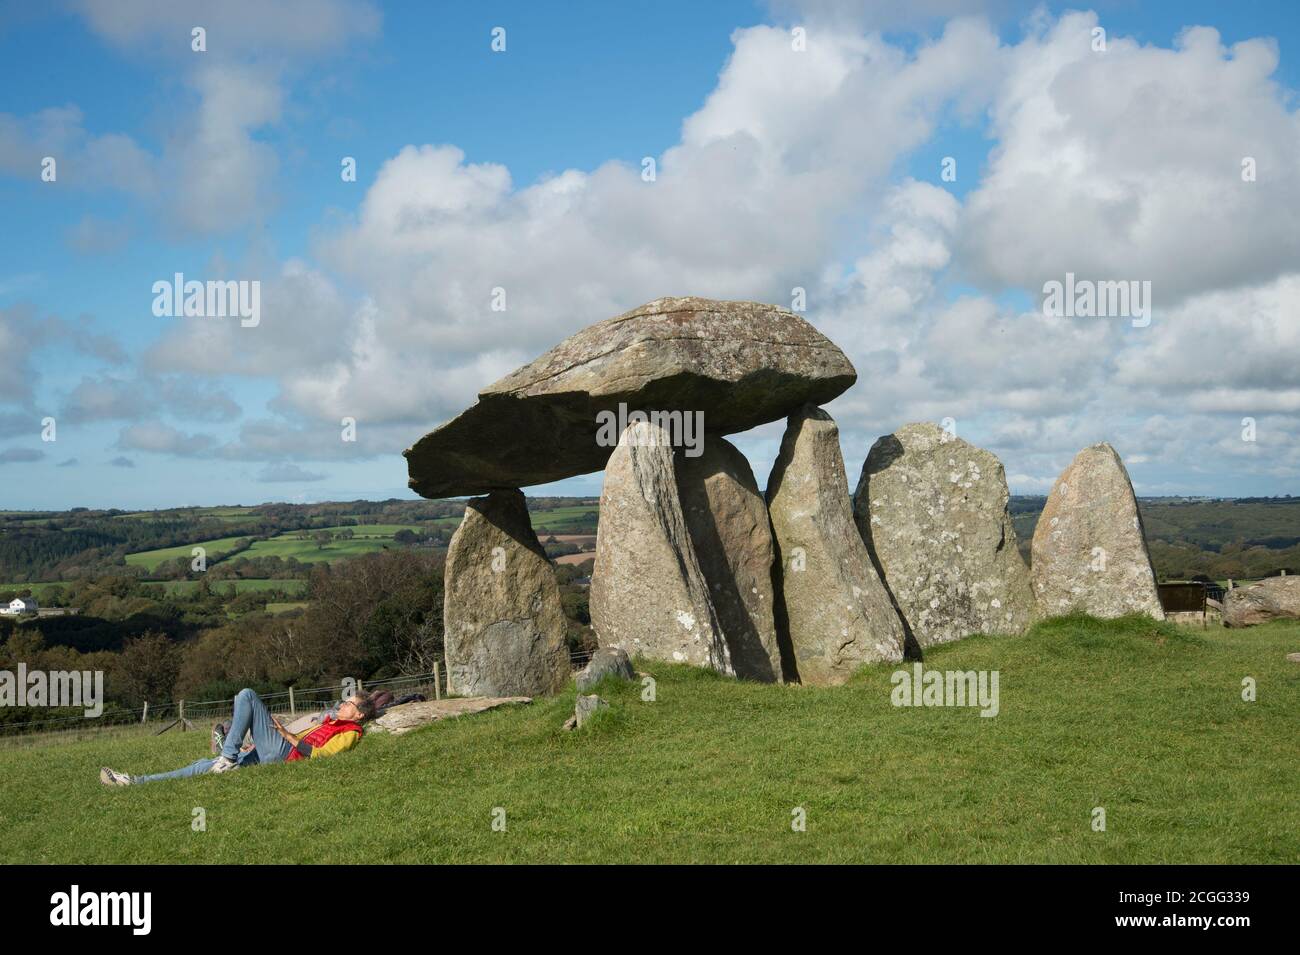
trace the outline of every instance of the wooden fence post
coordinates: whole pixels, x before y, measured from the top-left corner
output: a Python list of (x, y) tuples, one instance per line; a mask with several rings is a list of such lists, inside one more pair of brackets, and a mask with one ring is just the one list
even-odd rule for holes
[(146, 723), (149, 705), (149, 704), (146, 700), (143, 707), (141, 723)]
[(441, 687), (440, 666), (438, 661), (434, 661), (433, 666), (435, 697), (436, 700), (441, 700)]
[(292, 715), (296, 715), (294, 691), (293, 687), (291, 686), (288, 691), (289, 695), (290, 712)]

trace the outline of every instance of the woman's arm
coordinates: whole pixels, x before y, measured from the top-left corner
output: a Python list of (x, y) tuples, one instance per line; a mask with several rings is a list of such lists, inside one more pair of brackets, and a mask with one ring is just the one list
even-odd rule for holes
[(287, 742), (292, 746), (296, 747), (301, 738), (288, 732), (278, 719), (272, 713), (271, 719), (279, 734)]

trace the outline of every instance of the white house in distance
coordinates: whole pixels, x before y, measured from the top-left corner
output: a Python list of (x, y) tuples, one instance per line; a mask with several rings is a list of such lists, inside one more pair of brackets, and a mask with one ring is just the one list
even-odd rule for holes
[(37, 613), (39, 609), (37, 601), (34, 597), (19, 597), (14, 599), (6, 606), (0, 608), (0, 614), (9, 615), (19, 615), (25, 613)]

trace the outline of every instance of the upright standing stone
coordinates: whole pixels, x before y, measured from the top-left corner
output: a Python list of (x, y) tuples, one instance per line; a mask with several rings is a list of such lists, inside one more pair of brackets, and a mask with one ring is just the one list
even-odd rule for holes
[(742, 678), (771, 682), (782, 679), (782, 665), (775, 624), (772, 574), (775, 554), (767, 508), (745, 456), (723, 437), (708, 435), (698, 457), (680, 453), (676, 460), (678, 489), (688, 531), (726, 642), (736, 674)]
[(533, 530), (522, 491), (499, 491), (468, 501), (462, 523), (451, 539), (445, 562), (444, 637), (450, 690), (465, 696), (532, 696), (557, 692), (567, 684), (569, 673), (566, 623), (554, 571)]
[(730, 656), (689, 536), (678, 496), (672, 450), (666, 431), (650, 422), (630, 423), (606, 465), (589, 602), (592, 624), (601, 645), (624, 649), (632, 657), (640, 656), (710, 667), (724, 673), (733, 674)]
[(854, 524), (837, 427), (827, 412), (810, 405), (790, 417), (767, 487), (767, 497), (780, 563), (784, 622), (788, 632), (799, 679), (806, 684), (842, 684), (863, 664), (903, 659), (904, 629)]
[(931, 423), (910, 424), (876, 441), (866, 458), (854, 498), (854, 515), (860, 532), (914, 640), (923, 648), (960, 639), (971, 634), (1018, 633), (1027, 628), (1037, 612), (1029, 572), (1018, 550), (1016, 534), (1008, 509), (1009, 493), (1002, 463), (991, 453), (974, 446)]
[(1112, 618), (1131, 613), (1145, 613), (1158, 620), (1164, 619), (1141, 520), (1131, 482), (1119, 455), (1109, 444), (1101, 443), (1081, 450), (1055, 483), (1036, 527), (1031, 550), (1031, 577), (1039, 609), (1045, 615), (1059, 615), (1076, 610), (1101, 618)]

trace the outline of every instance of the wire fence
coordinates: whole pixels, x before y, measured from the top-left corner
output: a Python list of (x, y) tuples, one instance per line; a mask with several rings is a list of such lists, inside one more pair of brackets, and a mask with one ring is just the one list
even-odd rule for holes
[[(51, 715), (40, 719), (0, 724), (0, 748), (50, 745), (106, 736), (132, 736), (155, 735), (169, 731), (207, 731), (213, 723), (229, 718), (233, 713), (233, 697), (217, 700), (180, 700), (129, 708), (110, 704), (100, 717), (88, 718), (83, 713)], [(350, 693), (388, 690), (396, 699), (419, 693), (430, 699), (453, 695), (445, 665), (437, 661), (432, 672), (401, 676), (383, 680), (346, 682), (324, 687), (298, 688), (258, 695), (273, 714), (294, 716), (317, 712), (335, 705)], [(595, 650), (580, 650), (569, 653), (571, 670), (582, 669), (589, 661)]]

